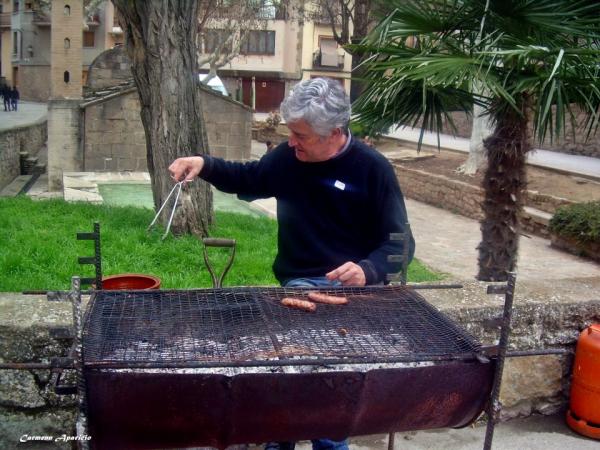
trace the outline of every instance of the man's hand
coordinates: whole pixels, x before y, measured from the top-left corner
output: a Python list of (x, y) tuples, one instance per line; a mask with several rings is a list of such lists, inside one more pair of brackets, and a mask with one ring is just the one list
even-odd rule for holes
[(366, 282), (366, 278), (362, 269), (359, 265), (352, 262), (346, 262), (341, 266), (326, 274), (327, 279), (331, 281), (340, 281), (345, 286), (364, 286)]
[(204, 159), (200, 156), (195, 156), (193, 157), (182, 157), (177, 159), (170, 165), (168, 169), (173, 179), (178, 182), (181, 181), (192, 181), (201, 171), (204, 165)]

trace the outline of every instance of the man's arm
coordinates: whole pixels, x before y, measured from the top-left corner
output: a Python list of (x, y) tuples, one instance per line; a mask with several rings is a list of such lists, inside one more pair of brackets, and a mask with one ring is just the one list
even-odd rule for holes
[(274, 169), (276, 163), (272, 152), (262, 157), (260, 161), (241, 162), (229, 161), (219, 158), (206, 155), (200, 155), (178, 158), (169, 167), (172, 178), (177, 181), (191, 181), (197, 176), (210, 183), (223, 192), (239, 194), (243, 196), (258, 198), (265, 198), (275, 195), (271, 192), (269, 180), (273, 177), (269, 175)]

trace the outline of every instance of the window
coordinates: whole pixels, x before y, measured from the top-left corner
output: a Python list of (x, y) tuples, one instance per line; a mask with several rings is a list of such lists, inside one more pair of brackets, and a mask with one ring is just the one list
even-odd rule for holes
[[(217, 48), (225, 41), (229, 38), (230, 32), (225, 30), (219, 29), (208, 29), (203, 37), (204, 45), (204, 52), (207, 54), (214, 53)], [(231, 42), (230, 40), (221, 51), (223, 53), (231, 53), (232, 49)]]
[(19, 1), (14, 1), (13, 4), (13, 12), (15, 13), (19, 11)]
[(64, 47), (65, 49), (69, 49), (70, 47), (70, 40), (69, 38), (65, 38), (64, 41)]
[(70, 81), (70, 73), (67, 71), (66, 70), (63, 74), (63, 79), (65, 83), (69, 83)]
[(14, 31), (13, 34), (13, 40), (12, 38), (13, 46), (13, 56), (18, 56), (19, 54), (19, 35), (17, 31)]
[(71, 12), (71, 9), (69, 5), (65, 5), (63, 10), (63, 14), (66, 16), (70, 16)]
[(86, 48), (91, 48), (95, 47), (95, 32), (93, 31), (84, 31), (83, 34), (83, 47)]
[(338, 58), (337, 49), (338, 45), (334, 38), (324, 37), (319, 37), (319, 41), (320, 53), (321, 58), (320, 65), (323, 66), (337, 67), (339, 62), (338, 63)]
[(271, 55), (275, 54), (275, 31), (261, 30), (254, 30), (249, 32), (245, 40), (241, 46), (240, 53), (248, 55), (253, 54), (264, 54)]

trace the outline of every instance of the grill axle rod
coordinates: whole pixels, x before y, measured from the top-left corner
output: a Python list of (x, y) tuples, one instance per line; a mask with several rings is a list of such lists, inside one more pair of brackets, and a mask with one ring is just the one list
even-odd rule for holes
[[(294, 366), (311, 365), (332, 365), (339, 364), (339, 360), (329, 361), (320, 359), (315, 361), (305, 360), (286, 360), (260, 361), (241, 361), (237, 363), (217, 364), (199, 362), (184, 364), (136, 363), (120, 366), (111, 363), (109, 368), (131, 369), (138, 368), (142, 369), (151, 368), (185, 368), (250, 367), (294, 365)], [(74, 362), (72, 358), (54, 358), (48, 363), (0, 363), (0, 370), (38, 370), (59, 368), (64, 369), (74, 369)], [(416, 358), (390, 358), (384, 361), (372, 359), (349, 359), (345, 364), (371, 364), (422, 362), (429, 361), (444, 361), (456, 359), (464, 360), (464, 354), (457, 358), (452, 358), (447, 356), (424, 358), (420, 360)], [(539, 349), (520, 351), (508, 351), (505, 357), (520, 357), (546, 355), (558, 355), (571, 354), (573, 350), (561, 348)], [(497, 347), (484, 347), (481, 352), (484, 356), (493, 358), (497, 357)]]

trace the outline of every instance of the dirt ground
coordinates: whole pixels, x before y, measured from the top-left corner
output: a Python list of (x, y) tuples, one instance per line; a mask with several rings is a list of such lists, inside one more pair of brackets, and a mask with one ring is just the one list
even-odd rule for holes
[[(541, 193), (571, 200), (577, 202), (586, 202), (600, 199), (600, 181), (530, 166), (527, 166), (528, 189)], [(474, 176), (464, 175), (456, 170), (467, 160), (467, 154), (444, 150), (439, 151), (427, 149), (422, 149), (419, 155), (427, 158), (413, 160), (402, 158), (402, 164), (412, 168), (441, 175), (475, 185), (480, 185), (484, 172), (478, 173)], [(416, 150), (412, 149), (393, 141), (384, 141), (376, 144), (377, 148), (384, 153), (393, 153), (401, 151), (403, 155), (417, 154)]]

